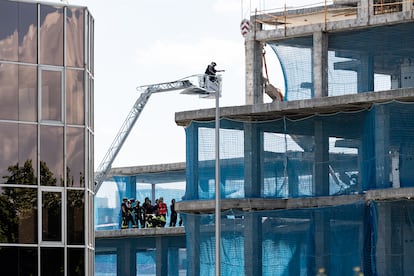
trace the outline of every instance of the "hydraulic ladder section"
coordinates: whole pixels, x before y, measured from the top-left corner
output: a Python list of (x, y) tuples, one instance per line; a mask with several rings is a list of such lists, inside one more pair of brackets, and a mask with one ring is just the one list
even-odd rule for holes
[(190, 80), (177, 80), (179, 81), (168, 82), (137, 87), (137, 90), (142, 92), (140, 96), (135, 103), (107, 152), (100, 164), (95, 175), (94, 192), (97, 192), (109, 173), (113, 162), (119, 152), (137, 120), (142, 112), (150, 97), (154, 93), (164, 92), (192, 88), (198, 89)]

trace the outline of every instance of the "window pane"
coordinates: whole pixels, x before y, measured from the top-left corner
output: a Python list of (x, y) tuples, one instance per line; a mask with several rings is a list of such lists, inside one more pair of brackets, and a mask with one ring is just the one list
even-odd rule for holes
[(84, 64), (84, 14), (83, 9), (75, 8), (67, 7), (67, 16), (66, 20), (67, 24), (67, 65), (75, 67), (82, 68)]
[(84, 128), (74, 128), (68, 127), (67, 130), (67, 185), (69, 187), (84, 187), (85, 175), (84, 171), (85, 165), (85, 136), (85, 132)]
[(62, 197), (60, 192), (42, 192), (42, 241), (62, 241), (62, 226), (61, 228), (62, 222)]
[(62, 121), (62, 77), (60, 71), (51, 71), (43, 70), (41, 80), (41, 96), (42, 108), (41, 106), (42, 114), (42, 120), (47, 120)]
[(24, 62), (33, 63), (37, 63), (37, 4), (25, 3), (19, 3), (19, 14), (18, 18), (19, 22), (18, 30), (19, 52), (19, 61)]
[(16, 138), (18, 137), (18, 125), (10, 123), (0, 123), (0, 179), (1, 183), (15, 183), (16, 180), (13, 176), (14, 167), (18, 165), (18, 142)]
[(66, 100), (67, 104), (66, 105), (67, 111), (66, 115), (68, 124), (77, 124), (81, 125), (84, 124), (84, 97), (85, 99), (84, 90), (84, 72), (77, 70), (69, 70), (69, 68), (66, 72), (67, 81), (66, 84), (67, 85), (66, 90)]
[(55, 276), (64, 275), (64, 249), (62, 248), (41, 248), (41, 275), (51, 275)]
[[(0, 63), (0, 119), (17, 120), (18, 104), (18, 65)], [(0, 46), (0, 53), (1, 51), (1, 44)]]
[(85, 200), (84, 191), (76, 190), (68, 190), (67, 194), (68, 198), (67, 207), (67, 211), (68, 215), (67, 222), (68, 243), (72, 245), (73, 244), (81, 245), (84, 244), (84, 231), (85, 227), (84, 222), (84, 210)]
[(1, 183), (14, 184), (37, 184), (36, 175), (37, 177), (37, 170), (36, 166), (37, 162), (37, 141), (36, 137), (37, 129), (36, 125), (29, 125), (5, 123), (0, 123), (0, 179)]
[(22, 184), (32, 184), (37, 185), (37, 125), (29, 125), (19, 124), (19, 128), (18, 141), (19, 145), (18, 152), (18, 157), (20, 168), (18, 168), (24, 172), (22, 174), (23, 178), (17, 183)]
[(63, 172), (64, 167), (63, 162), (63, 127), (51, 126), (43, 126), (43, 124), (40, 128), (40, 184), (46, 186), (63, 186), (64, 182), (64, 176)]
[(68, 275), (72, 276), (76, 276), (77, 275), (81, 276), (85, 275), (85, 265), (84, 258), (85, 256), (84, 249), (80, 248), (69, 248), (68, 251)]
[(0, 226), (1, 224), (0, 233), (0, 243), (37, 243), (37, 189), (23, 188), (0, 188)]
[(63, 66), (63, 12), (63, 8), (51, 7), (53, 6), (40, 5), (40, 58), (41, 64), (56, 65)]
[(0, 16), (1, 20), (0, 31), (0, 60), (18, 61), (18, 34), (17, 30), (18, 22), (18, 5), (16, 2), (4, 1), (0, 1)]
[(19, 247), (0, 247), (0, 263), (1, 271), (2, 275), (31, 275), (33, 276), (38, 275), (37, 263), (37, 248)]
[(29, 66), (19, 65), (19, 94), (19, 120), (25, 121), (29, 121), (33, 122), (37, 121), (37, 107), (38, 103), (37, 98), (37, 68), (33, 66)]

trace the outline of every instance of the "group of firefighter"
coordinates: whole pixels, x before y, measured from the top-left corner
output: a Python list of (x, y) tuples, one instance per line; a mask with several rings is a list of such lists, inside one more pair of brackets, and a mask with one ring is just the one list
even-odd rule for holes
[[(140, 201), (132, 198), (130, 199), (124, 197), (121, 206), (121, 212), (122, 216), (121, 229), (127, 229), (131, 224), (133, 228), (142, 228), (165, 227), (167, 218), (168, 210), (167, 205), (164, 201), (162, 196), (156, 200), (154, 205), (152, 205), (151, 200), (147, 197), (145, 198), (144, 203), (140, 206)], [(172, 199), (170, 207), (170, 227), (175, 227), (177, 222), (177, 213), (175, 210), (175, 199)], [(183, 224), (180, 216), (179, 227)]]

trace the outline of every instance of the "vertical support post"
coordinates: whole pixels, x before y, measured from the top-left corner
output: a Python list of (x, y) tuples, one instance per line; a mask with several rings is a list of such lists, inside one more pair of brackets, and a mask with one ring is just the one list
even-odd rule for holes
[(166, 241), (164, 237), (156, 237), (156, 261), (157, 259), (156, 268), (156, 276), (168, 275), (168, 246)]
[(244, 243), (244, 267), (245, 271), (244, 275), (262, 275), (262, 227), (261, 216), (256, 214), (253, 212), (249, 212), (245, 214), (244, 235), (245, 236)]
[(315, 154), (314, 177), (314, 196), (329, 196), (329, 140), (324, 131), (323, 126), (323, 121), (319, 120), (315, 120)]
[[(118, 243), (117, 250), (117, 275), (136, 275), (136, 271), (132, 271), (131, 268), (131, 259), (132, 261), (131, 254), (131, 244), (129, 243), (125, 240), (121, 241), (123, 242)], [(135, 263), (135, 257), (133, 260), (134, 260)]]
[(246, 96), (245, 98), (246, 104), (250, 104), (263, 103), (263, 86), (262, 81), (263, 75), (262, 71), (263, 63), (262, 59), (263, 47), (260, 41), (255, 40), (255, 33), (261, 30), (262, 26), (260, 23), (254, 22), (253, 25), (253, 32), (248, 35), (245, 42), (245, 53), (246, 61), (245, 59), (246, 75), (245, 81), (246, 85)]
[(392, 182), (392, 187), (395, 188), (400, 188), (400, 182), (399, 163), (399, 157), (400, 159), (399, 149), (396, 147), (391, 147), (390, 151), (391, 165), (390, 181)]
[(380, 189), (384, 188), (388, 188), (391, 186), (389, 177), (390, 173), (390, 167), (391, 163), (389, 154), (390, 146), (390, 124), (389, 113), (387, 107), (383, 105), (377, 105), (374, 110), (375, 114), (375, 121), (374, 125), (375, 137), (375, 160), (376, 166), (375, 170), (376, 184), (375, 188)]
[(246, 198), (251, 197), (260, 197), (262, 188), (263, 178), (263, 154), (262, 156), (263, 148), (263, 135), (258, 129), (257, 124), (251, 123), (244, 123), (244, 162), (245, 196)]
[(186, 175), (186, 190), (185, 194), (187, 199), (193, 200), (199, 198), (199, 180), (198, 157), (198, 132), (199, 134), (198, 128), (193, 122), (186, 130), (186, 139), (187, 143), (186, 148), (186, 169), (188, 172)]
[(192, 237), (191, 238), (192, 242), (188, 243), (188, 248), (187, 249), (191, 254), (191, 258), (188, 262), (188, 275), (200, 275), (200, 218), (198, 215), (190, 214), (186, 214), (186, 223), (185, 227), (186, 229), (186, 233), (191, 233)]
[(330, 231), (330, 227), (329, 220), (330, 222), (329, 214), (321, 210), (314, 210), (314, 231), (315, 235), (314, 239), (315, 253), (315, 265), (316, 269), (324, 268), (326, 275), (330, 275), (330, 253), (329, 255), (330, 249), (330, 239), (329, 235)]
[(220, 138), (219, 134), (220, 130), (220, 117), (219, 100), (220, 94), (218, 90), (215, 93), (216, 104), (215, 123), (215, 156), (216, 160), (215, 161), (215, 187), (216, 191), (215, 196), (215, 228), (216, 250), (216, 276), (221, 276), (221, 258), (220, 253), (221, 245), (220, 247), (221, 233), (221, 196), (220, 173)]
[(155, 204), (155, 184), (153, 183), (151, 183), (151, 198), (152, 204)]
[(168, 256), (168, 275), (171, 276), (179, 276), (179, 265), (180, 267), (179, 260), (179, 249), (175, 247), (169, 247), (168, 250), (169, 251)]
[(317, 98), (324, 97), (328, 96), (328, 34), (324, 32), (320, 31), (313, 34), (313, 53), (312, 57), (313, 63), (313, 84), (314, 82), (313, 89), (314, 93), (313, 97)]
[(130, 176), (128, 180), (127, 189), (127, 194), (129, 198), (133, 197), (135, 200), (136, 194), (136, 176)]
[(361, 54), (359, 58), (359, 63), (360, 61), (357, 71), (357, 89), (358, 93), (375, 91), (374, 90), (374, 58), (367, 53), (365, 54)]

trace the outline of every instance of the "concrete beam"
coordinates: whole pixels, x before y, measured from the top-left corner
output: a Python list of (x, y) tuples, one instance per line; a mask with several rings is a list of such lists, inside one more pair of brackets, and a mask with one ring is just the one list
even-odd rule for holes
[(136, 228), (113, 230), (109, 230), (95, 231), (95, 240), (108, 239), (116, 238), (139, 237), (148, 237), (171, 236), (181, 236), (185, 235), (185, 231), (184, 227), (166, 227), (162, 228)]
[[(299, 100), (283, 102), (275, 102), (263, 104), (224, 107), (220, 108), (220, 113), (222, 117), (237, 120), (266, 120), (279, 119), (285, 116), (289, 118), (296, 119), (303, 118), (317, 114), (329, 114), (344, 111), (355, 111), (369, 108), (375, 103), (381, 103), (395, 100), (400, 101), (414, 102), (414, 88), (403, 88), (401, 89), (390, 90), (375, 92), (370, 92), (358, 94), (351, 94), (339, 96), (326, 97), (314, 99)], [(178, 126), (187, 126), (192, 120), (203, 121), (212, 121), (215, 117), (215, 108), (205, 109), (181, 112), (175, 113), (175, 120)]]
[[(237, 209), (245, 211), (267, 210), (311, 208), (345, 205), (360, 201), (383, 200), (406, 199), (414, 198), (414, 188), (391, 188), (387, 189), (368, 190), (364, 194), (333, 196), (327, 196), (304, 198), (273, 199), (263, 198), (223, 199), (221, 203), (222, 211), (233, 209)], [(176, 210), (180, 212), (191, 213), (214, 213), (215, 204), (214, 200), (195, 200), (193, 201), (184, 201), (176, 203)]]

